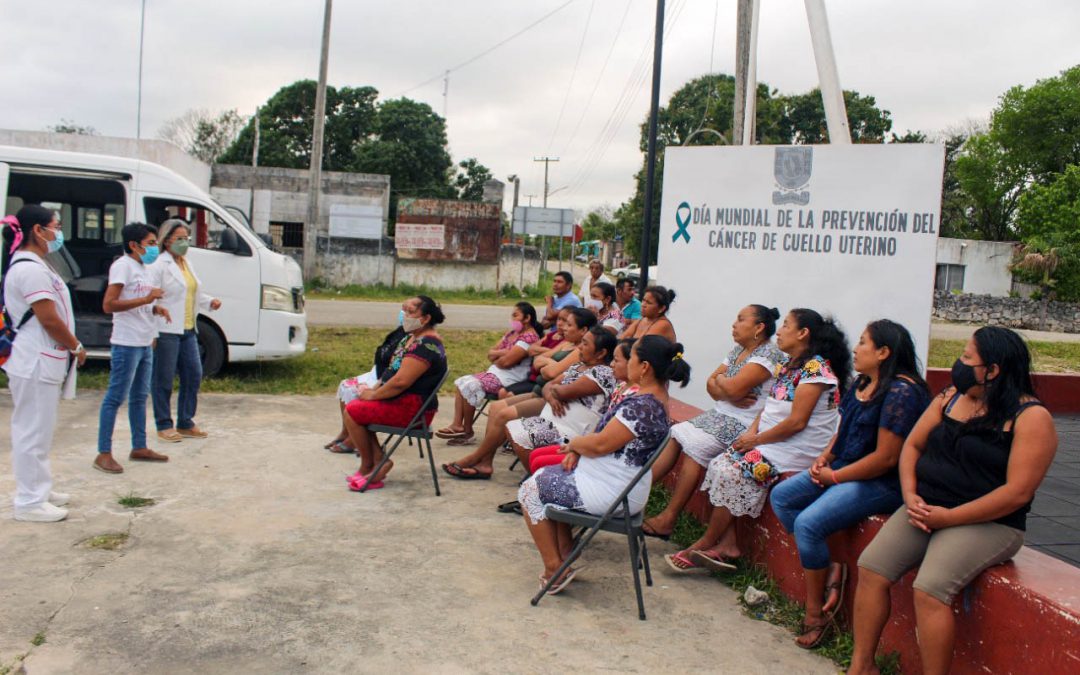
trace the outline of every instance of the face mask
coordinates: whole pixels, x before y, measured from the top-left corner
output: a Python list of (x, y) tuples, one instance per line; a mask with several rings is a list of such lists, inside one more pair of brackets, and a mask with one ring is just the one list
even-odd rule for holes
[(975, 367), (964, 363), (958, 358), (954, 363), (951, 370), (951, 379), (953, 384), (960, 393), (964, 394), (973, 387), (979, 385), (975, 373)]
[(189, 242), (184, 240), (176, 240), (169, 246), (169, 251), (174, 255), (183, 257), (186, 254), (190, 246)]
[(402, 327), (405, 317), (405, 312), (402, 308), (398, 313), (397, 320), (397, 325)]
[(600, 300), (589, 298), (586, 302), (586, 307), (598, 311), (603, 308), (603, 302)]
[(49, 253), (54, 253), (59, 251), (64, 246), (64, 235), (62, 230), (56, 230), (54, 239), (47, 242), (47, 249)]
[(523, 331), (523, 325), (521, 321), (515, 320), (511, 320), (509, 325), (510, 331), (515, 333)]
[(402, 326), (407, 333), (412, 333), (422, 328), (422, 321), (420, 318), (412, 317), (405, 317)]
[(157, 245), (146, 247), (144, 253), (139, 257), (144, 264), (151, 264), (157, 260), (159, 253), (159, 249)]

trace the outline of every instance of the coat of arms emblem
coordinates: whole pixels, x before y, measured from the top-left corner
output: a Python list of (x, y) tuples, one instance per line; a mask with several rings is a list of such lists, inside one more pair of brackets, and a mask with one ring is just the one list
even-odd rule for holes
[(773, 192), (772, 201), (773, 205), (781, 205), (792, 204), (803, 206), (809, 204), (810, 194), (808, 190), (803, 190), (808, 184), (812, 173), (813, 157), (813, 148), (808, 146), (800, 147), (779, 147), (775, 149), (774, 162), (774, 178), (779, 189)]

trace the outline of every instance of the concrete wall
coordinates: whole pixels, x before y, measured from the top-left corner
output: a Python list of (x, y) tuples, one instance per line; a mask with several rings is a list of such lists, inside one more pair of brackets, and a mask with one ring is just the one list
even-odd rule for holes
[(1013, 259), (1016, 244), (1012, 242), (997, 242), (943, 238), (938, 238), (936, 260), (937, 264), (952, 264), (965, 266), (963, 292), (996, 296), (1008, 296), (1012, 288), (1012, 274), (1009, 267)]
[(193, 157), (177, 146), (167, 141), (152, 139), (140, 139), (47, 132), (0, 129), (0, 145), (77, 152), (135, 158), (165, 166), (186, 178), (202, 189), (209, 190), (211, 171), (210, 166)]
[(316, 275), (331, 287), (342, 287), (350, 285), (369, 285), (382, 284), (386, 286), (394, 286), (396, 259), (394, 255), (393, 240), (384, 237), (380, 245), (380, 241), (318, 237), (319, 254), (316, 264)]
[(999, 297), (966, 293), (956, 294), (944, 291), (935, 291), (933, 317), (944, 320), (985, 325), (995, 325), (1007, 327), (1070, 333), (1080, 333), (1080, 303), (1050, 302), (1046, 306), (1045, 326), (1042, 320), (1043, 305), (1041, 301), (1015, 297)]

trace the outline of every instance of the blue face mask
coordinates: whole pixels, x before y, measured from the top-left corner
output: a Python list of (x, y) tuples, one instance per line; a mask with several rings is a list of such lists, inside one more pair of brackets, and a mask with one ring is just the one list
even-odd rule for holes
[(64, 235), (62, 230), (56, 230), (54, 239), (47, 242), (47, 249), (49, 253), (54, 253), (59, 251), (64, 246)]
[(401, 309), (398, 314), (398, 326), (402, 326), (404, 321), (405, 315), (405, 310)]
[(157, 259), (159, 255), (159, 249), (157, 245), (146, 247), (144, 253), (140, 257), (143, 263), (148, 265), (154, 263)]

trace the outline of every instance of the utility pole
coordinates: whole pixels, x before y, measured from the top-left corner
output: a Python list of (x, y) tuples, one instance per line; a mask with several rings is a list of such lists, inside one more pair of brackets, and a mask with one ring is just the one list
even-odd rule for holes
[(643, 233), (640, 254), (641, 281), (640, 298), (644, 298), (645, 289), (648, 285), (648, 270), (651, 254), (652, 211), (654, 192), (654, 179), (656, 159), (656, 144), (661, 73), (661, 59), (662, 55), (665, 0), (657, 0), (654, 42), (653, 71), (647, 154), (646, 180), (644, 200)]
[(249, 207), (249, 224), (254, 232), (255, 231), (254, 210), (255, 193), (257, 181), (257, 176), (258, 156), (260, 140), (260, 129), (259, 114), (260, 110), (257, 106), (253, 119), (253, 144), (251, 166), (252, 166), (251, 181), (251, 193)]
[(819, 79), (830, 144), (851, 144), (850, 131), (846, 114), (846, 108), (842, 88), (839, 81), (838, 70), (832, 45), (826, 10), (823, 0), (805, 0), (805, 4)]
[(141, 140), (141, 118), (142, 96), (143, 62), (144, 38), (144, 33), (146, 6), (146, 0), (142, 0), (141, 9), (139, 44), (138, 78), (137, 87), (137, 129), (136, 136), (137, 140)]
[[(512, 212), (512, 226), (511, 233), (513, 237), (514, 226), (516, 226), (516, 212), (519, 202), (520, 179), (516, 174), (512, 174), (508, 178), (514, 185)], [(524, 286), (523, 282), (524, 276), (525, 254), (525, 228), (523, 222), (522, 227), (520, 247), (521, 263), (520, 267), (519, 290), (524, 298)]]
[[(543, 203), (543, 207), (547, 209), (547, 203), (549, 191), (549, 166), (550, 162), (558, 162), (560, 158), (544, 156), (545, 157), (535, 157), (533, 162), (544, 162), (545, 167), (544, 172)], [(547, 260), (547, 242), (546, 237), (541, 237), (543, 249), (542, 261), (542, 269), (546, 270)], [(560, 236), (562, 233), (562, 226), (560, 223)]]
[(731, 145), (742, 145), (746, 121), (746, 103), (748, 96), (748, 79), (750, 56), (750, 39), (754, 0), (737, 0), (736, 54), (735, 59), (735, 87), (733, 107), (733, 121)]
[(304, 232), (304, 244), (303, 269), (305, 281), (313, 278), (316, 270), (316, 247), (320, 215), (321, 177), (325, 120), (327, 71), (331, 20), (332, 0), (325, 0), (324, 19), (318, 84), (316, 94), (310, 167), (308, 217)]
[(443, 114), (444, 122), (447, 118), (448, 112), (448, 98), (449, 76), (449, 70), (446, 70), (444, 76), (444, 81), (443, 100), (444, 98)]

